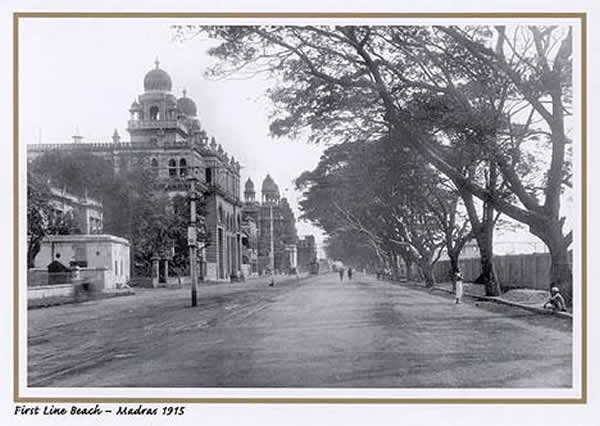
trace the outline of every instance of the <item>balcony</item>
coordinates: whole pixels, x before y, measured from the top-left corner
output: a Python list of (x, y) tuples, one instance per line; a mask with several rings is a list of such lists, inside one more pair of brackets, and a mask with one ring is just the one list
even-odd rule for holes
[(188, 135), (188, 130), (186, 126), (180, 121), (176, 120), (128, 120), (128, 128), (134, 130), (142, 130), (165, 129), (178, 129)]

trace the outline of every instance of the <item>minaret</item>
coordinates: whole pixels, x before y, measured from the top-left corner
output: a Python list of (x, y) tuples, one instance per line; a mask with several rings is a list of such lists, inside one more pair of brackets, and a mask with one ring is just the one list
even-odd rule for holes
[(253, 181), (249, 178), (248, 178), (245, 184), (244, 198), (246, 203), (254, 202), (255, 200), (255, 190)]
[(113, 135), (112, 134), (112, 139), (114, 144), (119, 144), (120, 142), (120, 136), (117, 130), (118, 129), (115, 129)]
[(73, 142), (74, 143), (82, 143), (83, 138), (80, 134), (79, 128), (77, 126), (76, 128), (75, 135), (72, 136)]

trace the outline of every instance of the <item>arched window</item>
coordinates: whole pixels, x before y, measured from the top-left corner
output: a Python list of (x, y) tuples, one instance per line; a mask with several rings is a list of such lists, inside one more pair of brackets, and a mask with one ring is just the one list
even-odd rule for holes
[(159, 110), (158, 106), (152, 106), (149, 111), (150, 113), (150, 120), (154, 120), (155, 121), (159, 119)]
[(220, 223), (223, 223), (223, 211), (222, 206), (219, 205), (218, 212), (218, 219)]
[(177, 176), (177, 161), (174, 159), (170, 159), (168, 165), (169, 176), (172, 177)]
[(183, 158), (181, 158), (179, 164), (179, 168), (180, 176), (187, 176), (188, 172), (187, 167), (187, 163), (185, 159)]
[(151, 169), (154, 174), (158, 174), (159, 164), (158, 166), (158, 161), (156, 158), (152, 158), (151, 161)]

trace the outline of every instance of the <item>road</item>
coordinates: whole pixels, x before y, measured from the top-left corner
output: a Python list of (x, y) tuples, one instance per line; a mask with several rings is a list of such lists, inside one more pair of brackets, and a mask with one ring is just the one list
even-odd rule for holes
[(469, 302), (456, 306), (448, 295), (433, 293), (412, 286), (378, 281), (364, 275), (356, 275), (353, 281), (340, 283), (336, 275), (329, 274), (303, 280), (282, 283), (271, 289), (262, 282), (206, 286), (200, 290), (198, 308), (189, 307), (189, 289), (143, 289), (131, 296), (28, 311), (28, 386), (80, 387), (372, 387), (571, 387), (571, 322), (550, 316), (540, 316), (517, 308)]

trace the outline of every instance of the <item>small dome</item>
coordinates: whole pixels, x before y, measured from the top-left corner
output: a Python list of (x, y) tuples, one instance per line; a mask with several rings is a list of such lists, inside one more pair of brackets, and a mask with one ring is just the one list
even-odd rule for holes
[(141, 107), (139, 103), (134, 98), (134, 100), (130, 107), (130, 110), (141, 110)]
[(268, 173), (262, 184), (262, 193), (266, 193), (279, 194), (279, 189), (277, 185), (273, 179), (270, 175)]
[(191, 124), (192, 130), (200, 132), (201, 131), (201, 127), (200, 122), (196, 119), (194, 119)]
[(254, 192), (255, 190), (254, 184), (252, 180), (249, 178), (248, 178), (245, 184), (245, 191), (248, 192)]
[(157, 59), (155, 62), (156, 68), (148, 72), (144, 78), (144, 87), (145, 91), (164, 91), (169, 92), (172, 88), (172, 82), (171, 78), (168, 73), (163, 70), (159, 68), (159, 63)]
[(193, 117), (197, 116), (197, 108), (195, 102), (190, 98), (186, 97), (186, 91), (184, 90), (182, 97), (177, 100), (177, 109), (182, 113), (188, 116)]

